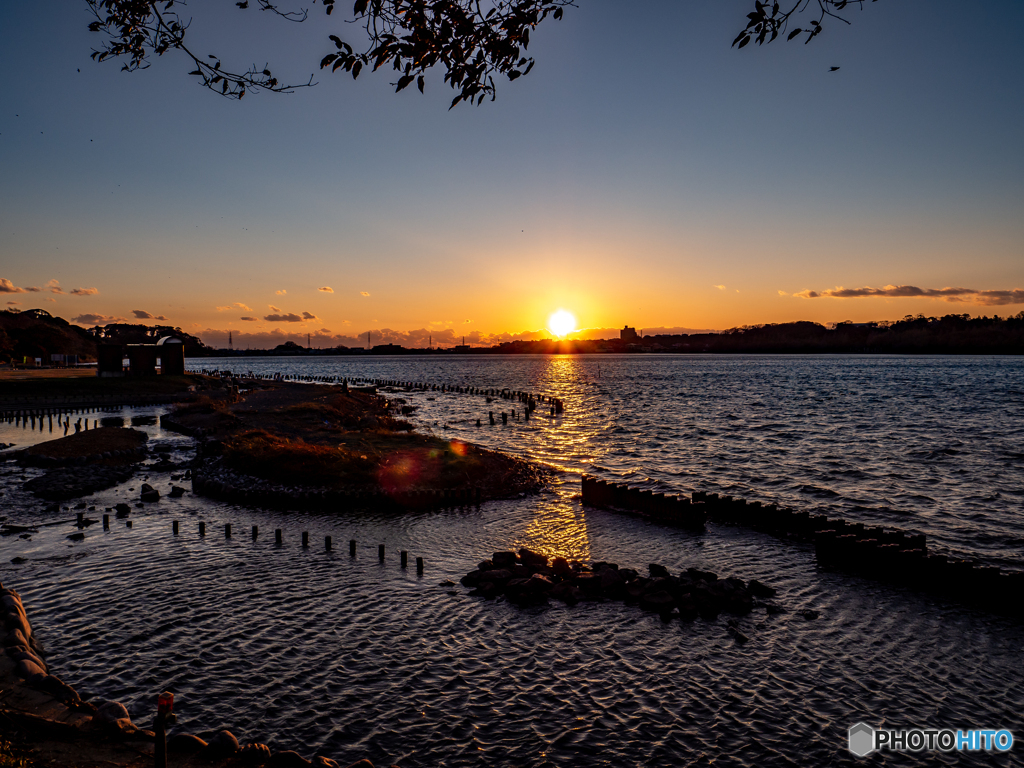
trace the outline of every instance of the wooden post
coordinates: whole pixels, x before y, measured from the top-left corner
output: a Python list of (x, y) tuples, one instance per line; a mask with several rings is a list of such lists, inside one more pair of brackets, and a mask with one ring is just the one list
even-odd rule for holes
[(103, 529), (105, 530), (109, 530), (110, 525), (109, 524), (109, 514), (104, 514), (103, 517)]
[(179, 533), (179, 521), (176, 520), (172, 522), (172, 527), (173, 535), (178, 535)]
[(308, 532), (304, 531), (302, 533), (302, 548), (308, 548), (309, 544), (309, 536)]
[(203, 521), (199, 522), (199, 535), (201, 536), (205, 536), (206, 529), (206, 525)]
[(77, 527), (81, 528), (84, 527), (84, 513), (78, 511), (77, 516)]
[(379, 559), (380, 562), (384, 562), (385, 558), (385, 544), (380, 544), (378, 549)]
[(130, 529), (133, 527), (133, 521), (129, 520), (127, 520), (126, 522), (126, 526), (129, 530)]
[(231, 536), (231, 524), (227, 523), (224, 528), (225, 532), (225, 538), (230, 538)]
[(275, 541), (279, 546), (282, 542), (282, 529), (278, 528), (279, 529), (275, 529)]
[(353, 558), (356, 554), (356, 548), (357, 544), (356, 540), (350, 540), (349, 544), (350, 546), (350, 554)]
[(406, 568), (408, 563), (408, 555), (407, 551), (400, 551), (400, 562), (402, 568)]
[(422, 557), (416, 557), (416, 563), (417, 573), (422, 575), (424, 570), (424, 561)]
[(331, 551), (332, 547), (332, 538), (329, 534), (325, 538), (325, 551)]
[(259, 531), (258, 529), (258, 525), (253, 525), (252, 528), (252, 539), (255, 540), (258, 538)]

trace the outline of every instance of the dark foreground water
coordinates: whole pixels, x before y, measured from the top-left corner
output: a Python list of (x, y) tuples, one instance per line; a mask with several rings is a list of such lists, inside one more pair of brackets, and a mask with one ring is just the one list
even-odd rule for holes
[[(811, 548), (717, 525), (698, 536), (579, 506), (579, 470), (672, 490), (713, 489), (926, 531), (931, 545), (1010, 567), (1024, 567), (1021, 532), (1024, 468), (1024, 361), (1009, 359), (778, 358), (502, 358), (478, 359), (268, 359), (216, 361), (220, 368), (379, 377), (534, 390), (566, 399), (566, 416), (476, 428), (475, 421), (512, 404), (457, 394), (404, 394), (424, 428), (542, 459), (561, 470), (542, 495), (465, 510), (406, 515), (321, 516), (242, 509), (188, 496), (135, 510), (133, 528), (89, 529), (84, 543), (67, 542), (70, 525), (43, 528), (29, 539), (1, 538), (0, 579), (19, 588), (56, 672), (88, 694), (122, 700), (139, 722), (148, 723), (158, 691), (175, 691), (182, 729), (202, 734), (228, 726), (241, 738), (351, 761), (361, 757), (405, 766), (536, 765), (838, 765), (867, 763), (846, 752), (846, 728), (858, 721), (885, 727), (1007, 728), (1024, 739), (1024, 629), (1019, 623), (941, 599), (817, 569)], [(768, 618), (761, 609), (739, 621), (751, 641), (740, 647), (727, 635), (725, 621), (668, 622), (617, 603), (528, 609), (481, 601), (450, 585), (491, 551), (521, 546), (582, 559), (701, 568), (773, 584), (789, 613)], [(37, 471), (0, 465), (3, 513), (16, 520), (53, 520), (19, 485)], [(1007, 754), (873, 755), (872, 764), (1017, 764), (1023, 742)], [(89, 499), (99, 509), (136, 496), (142, 477)], [(189, 442), (150, 426), (154, 443), (185, 456)], [(401, 548), (428, 562), (423, 578), (397, 564)], [(816, 608), (822, 617), (808, 623), (795, 611)], [(273, 545), (273, 528), (284, 529), (284, 545)], [(149, 482), (165, 488), (170, 478), (153, 474)], [(360, 542), (356, 558), (348, 556), (347, 540)], [(208, 522), (205, 540), (196, 534), (199, 519)], [(322, 549), (326, 534), (334, 536), (334, 552)], [(376, 559), (380, 542), (388, 548), (384, 565)], [(222, 524), (233, 523), (234, 538), (224, 539)], [(183, 521), (179, 537), (171, 535), (172, 519)], [(315, 546), (300, 548), (303, 529)]]

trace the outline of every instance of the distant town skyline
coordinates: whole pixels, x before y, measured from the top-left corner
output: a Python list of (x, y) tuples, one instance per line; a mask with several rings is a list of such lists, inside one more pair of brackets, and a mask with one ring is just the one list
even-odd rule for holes
[(0, 308), (41, 308), (85, 326), (116, 321), (171, 324), (218, 346), (273, 346), (288, 339), (327, 347), (360, 337), (412, 346), (541, 338), (559, 308), (573, 314), (582, 339), (615, 334), (624, 326), (682, 332), (804, 320), (823, 323), (897, 320), (909, 314), (1014, 315), (1024, 307), (1024, 103), (1019, 97), (1024, 51), (1013, 35), (1024, 19), (1023, 4), (998, 0), (972, 16), (956, 1), (869, 4), (810, 43), (729, 48), (749, 4), (653, 2), (631, 13), (611, 1), (591, 0), (538, 30), (529, 49), (538, 64), (528, 77), (499, 85), (497, 102), (447, 110), (451, 95), (438, 76), (419, 92), (394, 93), (387, 72), (367, 73), (355, 82), (318, 71), (329, 30), (320, 21), (288, 25), (226, 5), (191, 7), (197, 44), (236, 59), (264, 52), (292, 81), (313, 74), (319, 85), (292, 95), (258, 94), (234, 103), (195, 86), (183, 58), (169, 53), (144, 72), (121, 74), (118, 64), (94, 64), (85, 3), (56, 13), (41, 4), (10, 3), (0, 9), (0, 61), (9, 77), (0, 118)]

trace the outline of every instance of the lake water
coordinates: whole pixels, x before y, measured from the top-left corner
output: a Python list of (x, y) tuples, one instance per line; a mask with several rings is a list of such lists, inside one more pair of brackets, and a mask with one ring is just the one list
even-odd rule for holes
[[(85, 542), (67, 542), (70, 525), (40, 528), (30, 539), (3, 538), (0, 578), (19, 589), (56, 672), (87, 694), (124, 701), (138, 722), (149, 724), (157, 692), (174, 690), (182, 729), (203, 734), (228, 726), (242, 739), (337, 759), (409, 766), (835, 765), (862, 764), (846, 750), (846, 728), (859, 721), (881, 727), (1007, 728), (1021, 736), (1023, 625), (959, 603), (817, 568), (812, 547), (712, 523), (702, 535), (675, 530), (579, 505), (580, 471), (670, 492), (711, 490), (925, 532), (931, 548), (1022, 570), (1024, 561), (1024, 360), (1009, 358), (701, 356), (262, 358), (192, 361), (196, 367), (389, 379), (532, 391), (563, 398), (566, 414), (500, 423), (500, 414), (519, 404), (456, 393), (401, 392), (421, 429), (534, 458), (556, 468), (551, 485), (541, 495), (469, 509), (403, 515), (315, 515), (240, 508), (187, 495), (133, 511), (134, 528), (88, 529)], [(788, 613), (770, 617), (759, 609), (739, 622), (752, 641), (739, 647), (726, 632), (725, 621), (668, 622), (615, 602), (527, 609), (470, 598), (456, 580), (492, 551), (522, 546), (572, 558), (606, 560), (641, 568), (654, 561), (676, 570), (693, 566), (774, 585)], [(38, 471), (0, 465), (5, 515), (20, 522), (56, 519), (19, 486)], [(1008, 764), (1012, 756), (953, 754), (873, 755), (874, 763)], [(98, 510), (138, 495), (139, 478), (88, 499)], [(186, 457), (190, 441), (153, 427), (152, 444)], [(425, 575), (399, 568), (397, 552), (426, 559)], [(0, 443), (36, 439), (6, 426)], [(810, 623), (796, 613), (805, 607), (822, 614)], [(166, 489), (169, 477), (153, 473), (149, 482)], [(161, 409), (127, 410), (125, 417), (157, 414)], [(284, 545), (273, 545), (273, 528), (284, 529)], [(356, 558), (348, 556), (347, 540), (360, 542)], [(334, 552), (323, 551), (323, 536), (333, 535)], [(389, 554), (382, 565), (375, 554), (381, 542)], [(299, 547), (302, 530), (315, 546)]]

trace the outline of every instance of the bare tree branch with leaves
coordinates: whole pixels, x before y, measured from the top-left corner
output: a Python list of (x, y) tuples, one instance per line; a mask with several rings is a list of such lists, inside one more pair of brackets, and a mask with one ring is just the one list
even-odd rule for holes
[[(444, 69), (444, 80), (456, 93), (450, 108), (462, 102), (479, 104), (496, 96), (496, 76), (514, 80), (532, 71), (534, 59), (526, 55), (532, 31), (545, 19), (562, 19), (566, 6), (576, 7), (576, 0), (355, 0), (348, 23), (360, 26), (365, 34), (356, 46), (333, 33), (328, 36), (335, 49), (320, 59), (320, 69), (348, 73), (355, 79), (365, 69), (389, 68), (399, 76), (392, 84), (398, 92), (415, 83), (422, 93), (427, 71), (437, 67)], [(125, 72), (149, 68), (151, 58), (175, 50), (184, 53), (195, 64), (191, 73), (203, 86), (229, 98), (241, 99), (247, 92), (267, 91), (284, 94), (315, 85), (312, 74), (306, 83), (282, 84), (267, 65), (228, 70), (216, 54), (197, 54), (186, 45), (186, 35), (192, 20), (180, 14), (186, 0), (85, 0), (94, 17), (89, 29), (106, 35), (105, 44), (91, 55), (95, 60), (122, 59)], [(842, 13), (850, 5), (863, 6), (864, 0), (788, 0), (783, 4), (756, 0), (746, 26), (732, 44), (741, 49), (752, 41), (765, 45), (783, 34), (790, 41), (804, 35), (807, 43), (821, 33), (827, 17), (849, 23)], [(308, 10), (283, 10), (280, 4), (266, 0), (244, 0), (234, 3), (240, 10), (258, 9), (290, 22), (307, 21)], [(791, 18), (811, 7), (809, 27), (789, 29)], [(327, 17), (335, 10), (336, 0), (319, 0)]]

